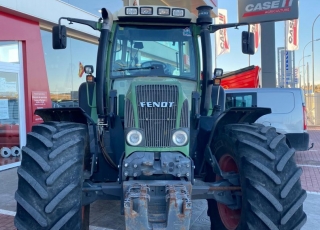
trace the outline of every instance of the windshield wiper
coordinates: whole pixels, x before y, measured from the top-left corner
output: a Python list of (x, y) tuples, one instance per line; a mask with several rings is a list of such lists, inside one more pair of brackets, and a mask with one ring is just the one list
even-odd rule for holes
[(123, 71), (129, 70), (133, 70), (148, 69), (155, 69), (155, 67), (153, 66), (149, 66), (147, 67), (143, 67), (129, 68), (120, 68), (112, 71), (114, 72)]

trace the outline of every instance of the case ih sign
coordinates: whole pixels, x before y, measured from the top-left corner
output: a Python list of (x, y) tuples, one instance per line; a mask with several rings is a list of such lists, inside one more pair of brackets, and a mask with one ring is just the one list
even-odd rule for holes
[(289, 20), (298, 18), (298, 0), (243, 0), (239, 0), (238, 3), (238, 15), (240, 23), (244, 22), (253, 23), (259, 22), (276, 21)]

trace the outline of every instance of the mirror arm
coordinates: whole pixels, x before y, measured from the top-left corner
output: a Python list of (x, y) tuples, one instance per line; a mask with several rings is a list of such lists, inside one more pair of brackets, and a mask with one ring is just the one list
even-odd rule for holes
[(249, 28), (251, 26), (247, 23), (228, 23), (226, 24), (218, 24), (210, 25), (209, 28), (210, 33), (214, 33), (218, 30), (226, 28), (236, 27), (246, 25), (248, 25)]
[[(89, 26), (90, 27), (95, 30), (99, 30), (100, 29), (99, 24), (99, 23), (94, 21), (81, 19), (65, 17), (61, 17), (60, 19), (59, 17), (59, 31), (61, 31), (61, 20), (64, 19), (68, 20), (71, 23), (77, 23)], [(60, 32), (59, 35), (60, 36), (61, 36)]]

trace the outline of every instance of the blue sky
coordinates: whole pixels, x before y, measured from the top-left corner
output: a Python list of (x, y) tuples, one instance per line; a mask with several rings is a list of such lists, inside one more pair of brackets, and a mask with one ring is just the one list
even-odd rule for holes
[[(300, 23), (299, 42), (300, 48), (297, 50), (295, 55), (296, 59), (296, 66), (297, 68), (303, 55), (302, 53), (305, 46), (308, 42), (312, 40), (312, 24), (315, 19), (320, 13), (320, 0), (299, 0), (299, 17)], [(247, 27), (240, 27), (240, 29), (236, 30), (232, 28), (227, 30), (230, 43), (231, 51), (230, 53), (219, 56), (217, 60), (218, 67), (222, 68), (226, 71), (231, 71), (248, 66), (248, 56), (243, 54), (242, 54), (240, 45), (241, 35), (241, 31), (247, 29)], [(66, 0), (64, 1), (95, 14), (98, 14), (98, 10), (102, 7), (106, 7), (113, 12), (121, 8), (123, 3), (122, 0), (90, 0), (90, 4), (88, 0)], [(238, 0), (218, 0), (219, 8), (227, 9), (228, 13), (228, 22), (238, 22), (237, 9)], [(315, 82), (320, 84), (320, 41), (314, 43)], [(284, 22), (275, 22), (276, 34), (276, 46), (275, 48), (284, 46)], [(259, 48), (256, 54), (251, 57), (250, 64), (261, 66), (261, 53)], [(314, 28), (314, 39), (320, 38), (320, 16), (316, 22)], [(310, 66), (310, 79), (312, 75), (311, 56), (305, 58), (305, 64), (308, 62)], [(311, 55), (311, 43), (305, 48), (305, 56)], [(302, 65), (302, 60), (299, 64)]]

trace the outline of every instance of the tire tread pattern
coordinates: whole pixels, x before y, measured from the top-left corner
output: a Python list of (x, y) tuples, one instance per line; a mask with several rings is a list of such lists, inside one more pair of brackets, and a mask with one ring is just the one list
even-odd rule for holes
[(281, 181), (279, 177), (272, 171), (267, 167), (258, 161), (252, 158), (246, 157), (244, 157), (249, 163), (253, 165), (259, 170), (269, 177), (275, 184), (280, 185), (281, 183)]
[(17, 172), (24, 180), (30, 184), (30, 185), (39, 196), (43, 199), (47, 199), (48, 197), (48, 192), (41, 186), (39, 182), (26, 171), (22, 168), (19, 168)]
[(44, 145), (48, 148), (51, 148), (53, 145), (53, 143), (49, 140), (43, 136), (38, 134), (39, 133), (31, 132), (26, 135), (29, 136), (30, 136), (38, 140)]
[(79, 210), (77, 209), (79, 208), (75, 207), (72, 209), (59, 220), (51, 229), (52, 230), (57, 230), (61, 229), (61, 227), (65, 225), (74, 214), (75, 216), (75, 213)]
[(46, 213), (51, 213), (58, 204), (74, 189), (77, 185), (75, 184), (70, 184), (65, 188), (55, 197), (54, 197), (46, 207), (45, 210)]
[(88, 139), (87, 128), (86, 124), (81, 124), (69, 122), (46, 122), (32, 127), (32, 132), (27, 134), (27, 143), (23, 150), (23, 156), (20, 167), (18, 170), (18, 189), (15, 194), (15, 198), (17, 202), (17, 210), (14, 222), (16, 227), (20, 230), (43, 230), (56, 229), (67, 230), (72, 229), (76, 230), (81, 228), (81, 204), (82, 188), (83, 160)]
[(248, 145), (249, 146), (257, 150), (262, 153), (271, 160), (274, 160), (275, 159), (275, 155), (271, 152), (257, 144), (254, 143), (254, 142), (246, 140), (242, 140), (241, 142)]
[(269, 201), (276, 209), (279, 212), (283, 211), (283, 207), (281, 203), (276, 199), (274, 195), (265, 188), (257, 183), (251, 180), (250, 182), (253, 187)]
[(294, 201), (293, 205), (290, 208), (286, 213), (281, 220), (281, 223), (282, 225), (287, 223), (288, 221), (293, 215), (302, 205), (307, 196), (307, 193), (304, 191), (298, 199)]
[(22, 149), (23, 153), (27, 154), (41, 167), (44, 172), (48, 172), (50, 169), (50, 167), (48, 163), (37, 153), (29, 148), (24, 146)]
[(259, 208), (255, 206), (255, 201), (250, 201), (249, 199), (249, 202), (251, 206), (252, 212), (258, 217), (259, 217), (260, 221), (261, 219), (265, 225), (271, 230), (279, 230), (278, 228), (267, 215), (262, 212)]
[(46, 220), (41, 214), (40, 212), (39, 212), (30, 204), (17, 192), (15, 194), (15, 198), (18, 203), (36, 220), (39, 224), (41, 227), (46, 227), (48, 224)]
[[(231, 155), (235, 160), (239, 170), (242, 190), (242, 209), (240, 222), (236, 230), (252, 229), (267, 230), (298, 230), (305, 224), (307, 217), (303, 210), (303, 203), (307, 196), (305, 191), (301, 188), (300, 177), (302, 173), (302, 169), (297, 166), (293, 158), (295, 150), (287, 145), (285, 135), (277, 134), (275, 128), (258, 125), (254, 129), (246, 124), (231, 124), (225, 126), (225, 131), (221, 133), (216, 137), (211, 145), (213, 154), (217, 156), (218, 162), (224, 154)], [(212, 202), (209, 204), (216, 204), (211, 209), (210, 205), (207, 212), (210, 217), (212, 230), (225, 230), (226, 228), (220, 218), (216, 203)], [(208, 181), (214, 181), (209, 176)]]
[(65, 143), (53, 151), (49, 154), (49, 159), (52, 160), (67, 149), (74, 145), (78, 144), (81, 140), (82, 139), (74, 139), (76, 140), (71, 140), (66, 143)]
[(58, 178), (69, 168), (76, 163), (77, 163), (78, 160), (76, 159), (71, 159), (62, 165), (57, 169), (47, 178), (46, 183), (49, 186), (53, 185)]
[(290, 149), (285, 153), (287, 154), (284, 154), (280, 160), (277, 165), (277, 169), (280, 173), (282, 171), (289, 160), (294, 155), (295, 151), (296, 150), (292, 148)]

